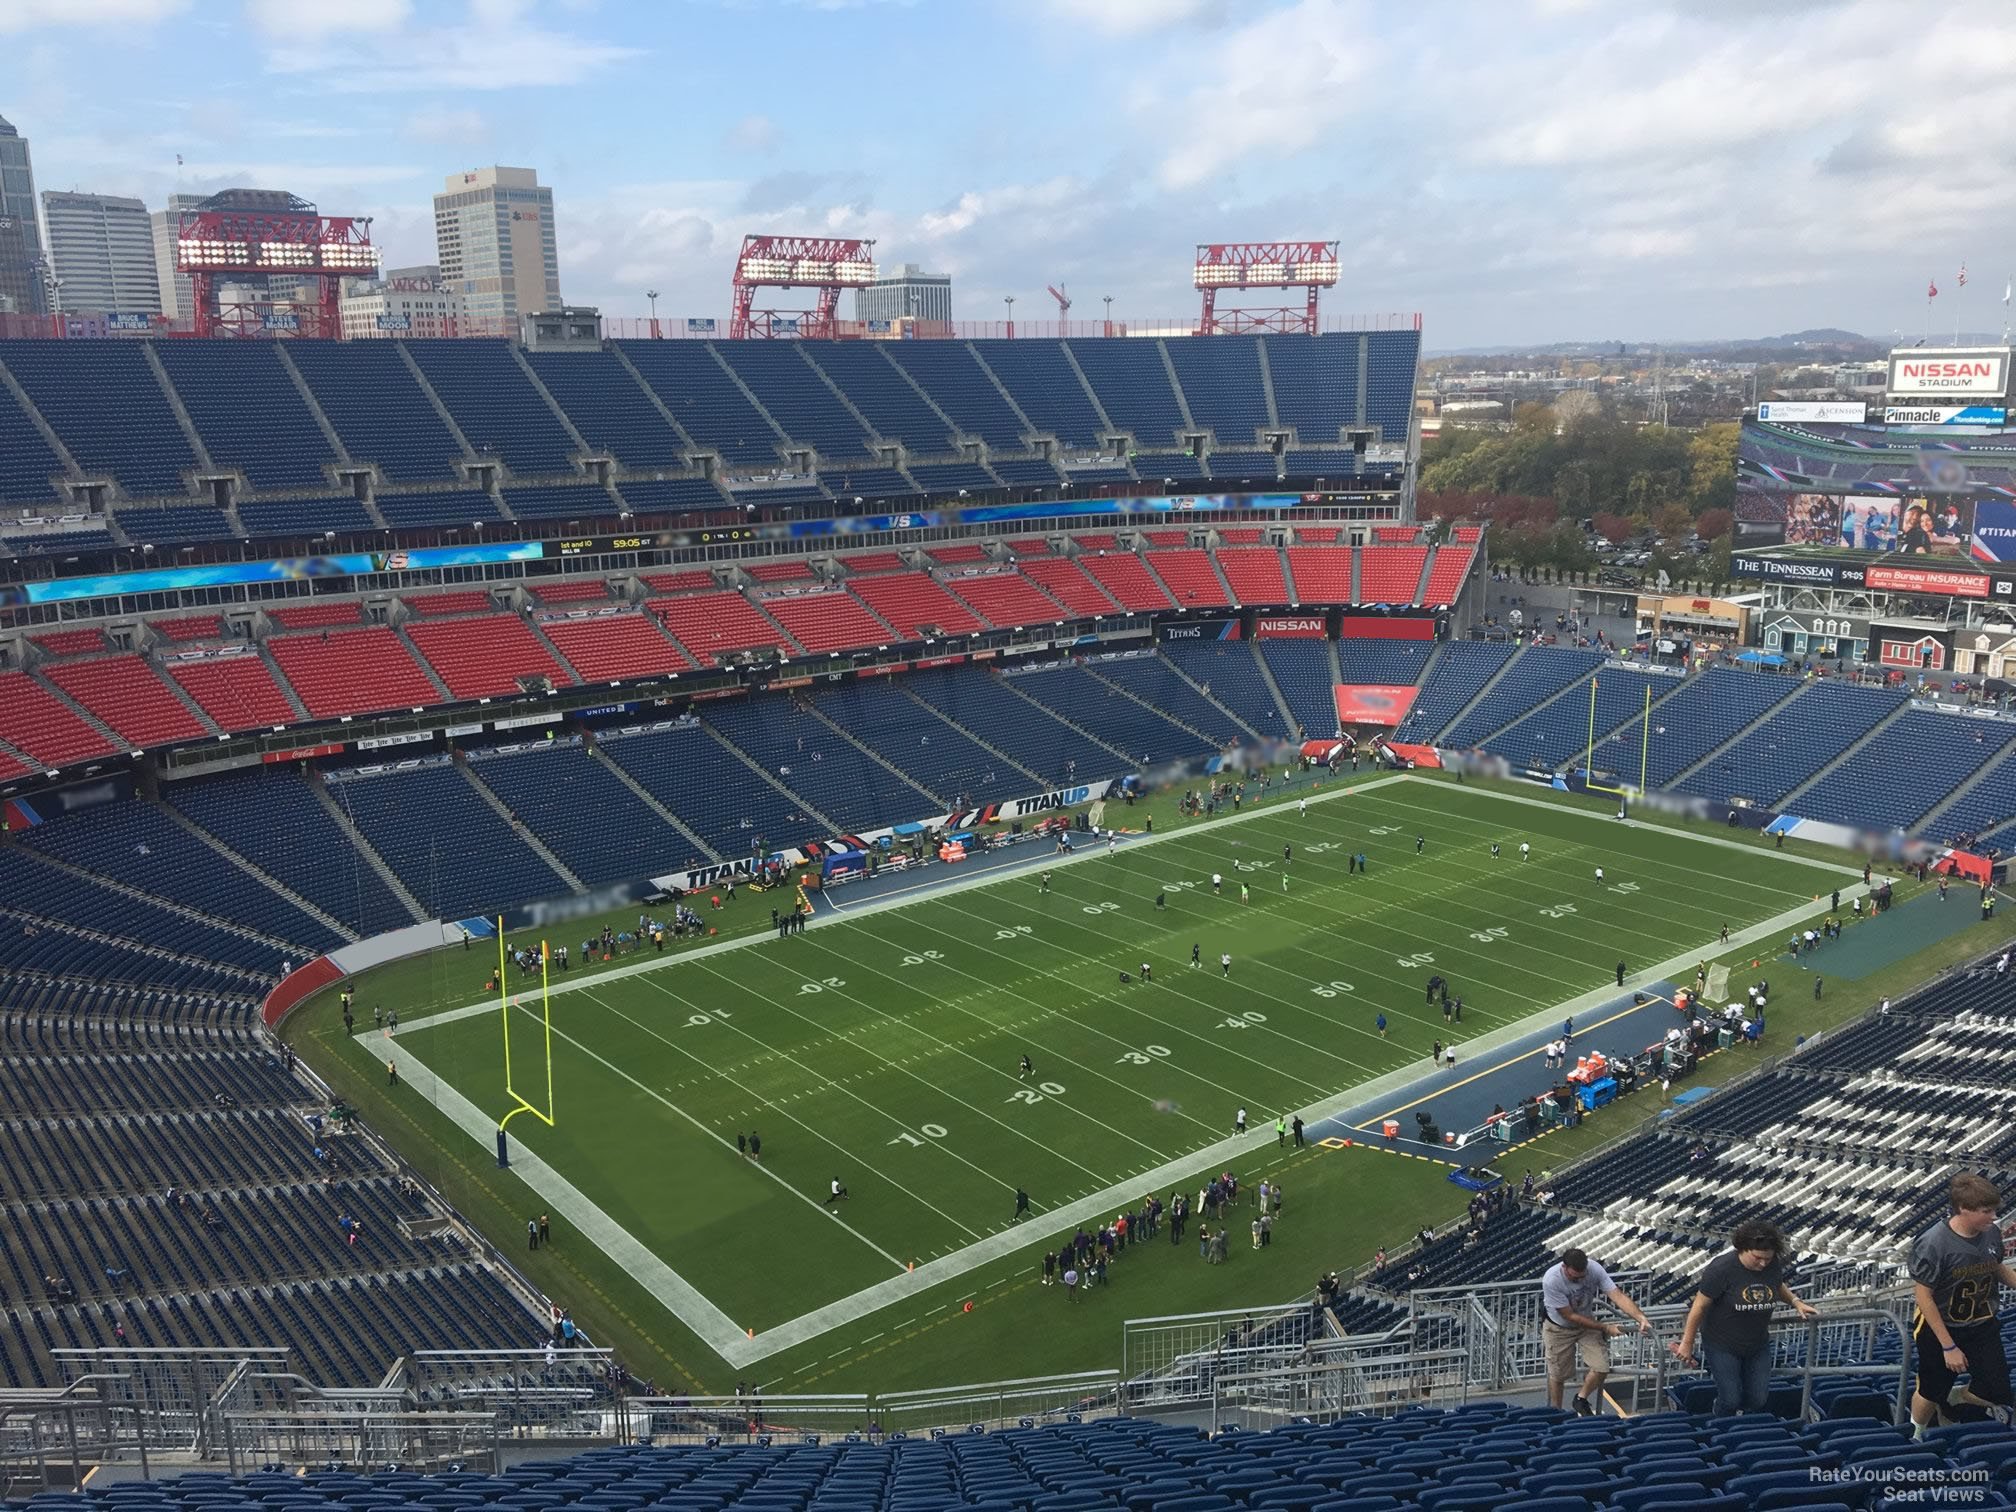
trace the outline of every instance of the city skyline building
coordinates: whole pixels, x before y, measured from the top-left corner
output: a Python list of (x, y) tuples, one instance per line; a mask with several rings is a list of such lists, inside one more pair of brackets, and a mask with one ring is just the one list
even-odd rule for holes
[(42, 248), (29, 142), (6, 118), (0, 116), (0, 313), (34, 315), (48, 312), (41, 266)]
[(178, 193), (169, 195), (166, 208), (152, 213), (150, 217), (157, 282), (160, 294), (162, 314), (174, 319), (191, 320), (194, 314), (193, 281), (189, 273), (178, 271), (176, 251), (182, 213), (198, 208), (209, 196), (201, 194)]
[(449, 176), (434, 200), (438, 261), (446, 288), (462, 299), (471, 333), (516, 337), (521, 316), (557, 309), (562, 306), (552, 190), (539, 184), (535, 169), (491, 166)]
[(341, 330), (345, 340), (366, 339), (448, 337), (460, 335), (464, 308), (462, 296), (446, 286), (437, 265), (419, 265), (385, 270), (380, 278), (372, 280), (346, 280), (341, 301)]
[(40, 195), (47, 256), (55, 283), (53, 301), (61, 311), (160, 315), (162, 307), (151, 221), (144, 202), (136, 198), (44, 189)]
[(881, 273), (869, 286), (855, 290), (854, 301), (855, 319), (862, 322), (908, 320), (946, 322), (951, 321), (950, 276), (926, 273), (920, 264), (904, 263), (898, 271)]

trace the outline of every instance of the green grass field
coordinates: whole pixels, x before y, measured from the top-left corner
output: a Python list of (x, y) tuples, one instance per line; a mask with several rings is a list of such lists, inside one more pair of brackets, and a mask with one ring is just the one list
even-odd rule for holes
[[(1421, 778), (1391, 778), (1346, 792), (1332, 785), (1300, 815), (1293, 799), (1058, 864), (1033, 854), (1027, 869), (880, 905), (846, 907), (794, 939), (757, 938), (590, 976), (576, 970), (552, 998), (556, 1127), (519, 1115), (510, 1132), (553, 1176), (520, 1170), (536, 1207), (563, 1204), (540, 1184), (558, 1177), (598, 1214), (585, 1236), (716, 1352), (746, 1329), (796, 1345), (935, 1288), (1021, 1273), (1077, 1202), (1115, 1210), (1228, 1163), (1248, 1174), (1274, 1157), (1274, 1115), (1316, 1116), (1354, 1104), (1353, 1091), (1417, 1070), (1446, 1026), (1423, 1002), (1425, 977), (1439, 972), (1466, 1002), (1461, 1038), (1475, 1042), (1612, 981), (1620, 958), (1635, 974), (1669, 960), (1714, 958), (1717, 936), (1805, 907), (1849, 874), (1720, 836), (1619, 824), (1600, 810)], [(408, 1089), (460, 1124), (471, 1157), (506, 1110), (500, 1016), (475, 990), (489, 961), (447, 953), (456, 975), (407, 973), (396, 1051), (409, 1059)], [(542, 1106), (545, 1066), (536, 985), (514, 981), (512, 1052), (518, 1087)], [(341, 1045), (353, 1075), (383, 1061), (386, 1042), (367, 1033)], [(1395, 1179), (1422, 1186), (1431, 1167), (1376, 1162), (1374, 1202)], [(764, 1142), (760, 1166), (737, 1155), (734, 1136), (756, 1130)], [(737, 925), (768, 925), (768, 903), (744, 896)], [(1244, 1106), (1255, 1133), (1228, 1154), (1235, 1110)], [(1335, 1188), (1351, 1157), (1331, 1152), (1320, 1188)], [(1016, 1188), (1027, 1190), (1034, 1215), (1014, 1224)], [(852, 1194), (835, 1208), (824, 1201), (836, 1176)], [(1353, 851), (1368, 856), (1367, 875), (1348, 874)]]

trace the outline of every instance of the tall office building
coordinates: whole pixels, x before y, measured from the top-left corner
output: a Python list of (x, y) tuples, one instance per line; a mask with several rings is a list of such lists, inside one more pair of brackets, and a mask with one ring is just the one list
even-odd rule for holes
[(519, 316), (557, 309), (561, 304), (552, 190), (539, 186), (535, 169), (492, 166), (448, 177), (443, 192), (434, 197), (438, 258), (444, 284), (463, 300), (467, 328), (471, 334), (517, 336)]
[(0, 313), (29, 314), (47, 313), (42, 279), (36, 266), (42, 254), (29, 143), (5, 118), (0, 118)]
[(54, 299), (64, 312), (161, 313), (161, 301), (150, 218), (142, 201), (124, 197), (45, 190), (40, 196), (50, 265), (57, 282)]
[(855, 291), (855, 318), (859, 321), (890, 321), (906, 319), (935, 322), (950, 322), (950, 276), (926, 274), (919, 264), (903, 264), (900, 272), (884, 273), (868, 286)]
[(176, 249), (182, 212), (200, 207), (207, 196), (191, 194), (171, 194), (165, 210), (153, 213), (151, 218), (154, 258), (163, 314), (175, 319), (192, 320), (194, 315), (191, 275), (176, 271)]

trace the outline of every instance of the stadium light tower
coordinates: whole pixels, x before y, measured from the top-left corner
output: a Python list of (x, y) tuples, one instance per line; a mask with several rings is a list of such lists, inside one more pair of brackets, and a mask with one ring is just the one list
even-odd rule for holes
[[(746, 236), (735, 266), (730, 336), (735, 339), (797, 336), (810, 339), (832, 338), (837, 334), (836, 315), (840, 291), (871, 286), (876, 276), (872, 239), (753, 235)], [(819, 298), (813, 311), (754, 310), (756, 290), (760, 288), (816, 288)]]
[[(1340, 272), (1338, 241), (1296, 241), (1263, 243), (1198, 244), (1192, 283), (1203, 294), (1198, 334), (1235, 334), (1254, 331), (1317, 334), (1320, 289), (1337, 285)], [(1216, 296), (1222, 289), (1306, 289), (1306, 306), (1216, 310)]]
[[(180, 216), (176, 254), (178, 270), (191, 275), (195, 334), (201, 337), (283, 335), (335, 339), (341, 336), (340, 301), (342, 279), (373, 276), (377, 271), (379, 254), (369, 241), (370, 218), (322, 217), (314, 205), (283, 191), (226, 189)], [(280, 313), (271, 294), (272, 278), (313, 279), (318, 286), (310, 299), (288, 298), (289, 313)], [(225, 282), (249, 284), (266, 296), (220, 310), (219, 285)]]

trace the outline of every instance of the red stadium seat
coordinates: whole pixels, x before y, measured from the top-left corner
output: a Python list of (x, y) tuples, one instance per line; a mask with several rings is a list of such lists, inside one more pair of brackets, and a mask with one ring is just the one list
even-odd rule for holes
[(220, 728), (230, 733), (281, 726), (294, 722), (297, 717), (264, 660), (254, 653), (169, 663), (168, 670), (176, 682)]
[(129, 654), (60, 665), (48, 669), (48, 679), (100, 721), (117, 732), (136, 748), (201, 738), (209, 733), (144, 657)]
[(46, 768), (58, 767), (78, 760), (112, 753), (118, 748), (82, 720), (24, 671), (0, 671), (0, 739)]
[[(1232, 602), (1207, 553), (1201, 549), (1180, 548), (1152, 551), (1147, 558), (1148, 566), (1158, 575), (1180, 607), (1185, 609), (1228, 607)], [(1175, 532), (1180, 540), (1183, 533)]]
[(1283, 606), (1296, 601), (1290, 592), (1283, 571), (1280, 550), (1270, 545), (1221, 549), (1216, 553), (1217, 561), (1238, 602), (1243, 605)]
[(1110, 595), (1086, 574), (1076, 559), (1057, 557), (1028, 561), (1023, 564), (1023, 571), (1076, 616), (1104, 616), (1116, 612), (1119, 606)]
[(892, 641), (891, 633), (851, 594), (843, 588), (820, 592), (775, 597), (764, 601), (763, 606), (808, 652), (827, 652), (883, 645)]
[(554, 620), (540, 625), (583, 681), (596, 682), (661, 675), (691, 670), (693, 665), (647, 615), (639, 613), (603, 614), (585, 620)]
[(1079, 562), (1125, 610), (1137, 612), (1153, 612), (1175, 607), (1174, 602), (1137, 557), (1127, 551), (1099, 556), (1079, 556)]
[(952, 579), (945, 585), (994, 626), (1007, 627), (1056, 622), (1066, 616), (1063, 607), (1045, 593), (1025, 573), (1012, 571)]
[(1452, 602), (1461, 591), (1476, 553), (1470, 547), (1444, 546), (1437, 549), (1422, 600), (1426, 604), (1447, 604)]
[(1293, 581), (1294, 600), (1301, 604), (1348, 604), (1353, 602), (1352, 570), (1353, 552), (1349, 547), (1296, 545), (1285, 548), (1288, 569)]
[(500, 614), (414, 625), (409, 632), (414, 644), (456, 698), (492, 697), (519, 692), (524, 678), (543, 677), (562, 687), (577, 681), (558, 665), (525, 622), (513, 614)]
[(774, 647), (786, 656), (795, 654), (797, 648), (738, 591), (721, 591), (684, 597), (650, 599), (646, 606), (704, 668), (715, 666), (721, 657), (760, 647)]
[(1421, 576), (1428, 557), (1426, 548), (1415, 546), (1370, 546), (1363, 548), (1360, 570), (1359, 601), (1365, 603), (1413, 604), (1420, 601)]
[(330, 601), (269, 608), (267, 612), (276, 623), (287, 629), (304, 629), (357, 624), (361, 618), (361, 605), (354, 601)]
[(285, 635), (268, 640), (268, 650), (312, 717), (326, 718), (440, 703), (441, 697), (394, 631), (383, 628), (363, 628), (322, 634)]
[(980, 620), (969, 609), (926, 573), (913, 572), (860, 579), (851, 585), (860, 598), (893, 627), (900, 639), (915, 639), (936, 633), (948, 635), (968, 634), (983, 628)]

